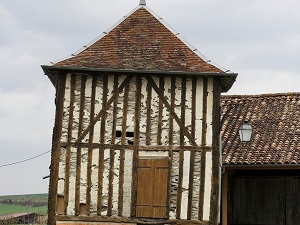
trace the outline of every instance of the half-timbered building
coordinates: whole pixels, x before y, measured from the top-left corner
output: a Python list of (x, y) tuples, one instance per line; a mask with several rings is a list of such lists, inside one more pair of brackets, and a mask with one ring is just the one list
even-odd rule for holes
[(85, 47), (71, 57), (49, 66), (41, 66), (56, 88), (56, 112), (53, 141), (49, 195), (49, 225), (62, 224), (113, 224), (117, 223), (148, 224), (217, 224), (219, 208), (219, 187), (220, 153), (219, 128), (220, 96), (221, 92), (226, 92), (232, 85), (237, 75), (214, 66), (170, 28), (163, 20), (154, 13), (141, 1), (140, 5), (95, 41)]

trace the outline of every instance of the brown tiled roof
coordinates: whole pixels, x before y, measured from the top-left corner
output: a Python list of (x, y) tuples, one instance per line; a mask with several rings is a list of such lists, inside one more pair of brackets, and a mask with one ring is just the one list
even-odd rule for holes
[[(252, 164), (275, 164), (279, 165), (288, 164), (300, 164), (300, 93), (286, 93), (282, 94), (270, 94), (249, 96), (245, 95), (237, 96), (222, 96), (221, 100), (223, 121), (222, 126), (223, 158), (223, 164), (227, 165)], [(238, 130), (243, 120), (247, 119), (251, 125), (253, 130), (252, 134), (251, 141), (242, 143), (239, 139)]]
[(224, 71), (206, 62), (184, 43), (174, 34), (157, 18), (149, 10), (146, 6), (140, 6), (122, 22), (105, 35), (90, 46), (71, 58), (58, 62), (54, 66), (59, 67), (63, 66), (81, 68), (97, 68), (127, 70), (173, 71), (209, 73), (225, 73)]

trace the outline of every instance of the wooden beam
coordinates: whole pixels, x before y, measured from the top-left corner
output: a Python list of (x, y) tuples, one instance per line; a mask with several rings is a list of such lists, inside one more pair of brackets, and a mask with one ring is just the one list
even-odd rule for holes
[(218, 78), (211, 78), (209, 79), (213, 79), (213, 108), (212, 129), (213, 127), (212, 134), (212, 144), (213, 148), (212, 155), (212, 177), (211, 181), (212, 183), (211, 196), (211, 200), (210, 215), (212, 224), (216, 224), (218, 223), (219, 215), (219, 207), (212, 207), (219, 205), (220, 182), (221, 155), (220, 136), (220, 112), (221, 90), (221, 80)]
[(227, 212), (228, 200), (227, 202), (228, 196), (228, 174), (226, 170), (225, 172), (222, 176), (222, 188), (221, 192), (222, 194), (221, 205), (222, 203), (221, 211), (222, 221), (222, 225), (228, 225), (228, 219)]
[(134, 150), (133, 155), (132, 176), (132, 187), (131, 198), (132, 196), (131, 215), (133, 217), (135, 217), (136, 213), (137, 187), (137, 169), (138, 165), (139, 149), (139, 145), (140, 121), (141, 101), (141, 89), (142, 83), (141, 78), (140, 76), (136, 76), (136, 86), (135, 103), (135, 107), (134, 128)]
[(138, 218), (118, 217), (92, 216), (86, 217), (88, 216), (67, 216), (57, 215), (56, 217), (59, 222), (58, 224), (66, 225), (66, 224), (62, 222), (66, 221), (67, 222), (72, 221), (75, 223), (90, 223), (94, 222), (101, 223), (118, 223), (122, 224), (131, 223), (145, 225), (162, 225), (166, 224), (179, 225), (208, 225), (212, 224), (208, 221), (189, 220), (159, 219), (146, 219)]
[(55, 217), (56, 211), (57, 198), (58, 176), (59, 168), (60, 154), (60, 150), (61, 146), (60, 146), (62, 127), (63, 110), (64, 102), (66, 75), (62, 73), (57, 76), (58, 77), (56, 91), (56, 106), (55, 121), (53, 133), (52, 151), (51, 158), (51, 164), (50, 171), (51, 169), (50, 178), (49, 188), (48, 207), (48, 225), (56, 225)]
[(149, 83), (147, 85), (147, 111), (146, 128), (146, 145), (151, 145), (151, 114), (152, 98), (152, 89)]
[[(80, 213), (80, 195), (81, 175), (81, 148), (79, 147), (77, 148), (76, 167), (76, 172), (75, 191), (75, 215), (79, 215)], [(80, 76), (81, 80), (81, 84), (80, 103), (79, 119), (78, 126), (78, 138), (83, 128), (83, 120), (85, 104), (85, 93), (86, 81), (87, 77), (85, 76)]]
[[(119, 179), (119, 187), (118, 206), (118, 216), (122, 216), (123, 214), (123, 200), (124, 192), (123, 188), (124, 182), (124, 169), (125, 153), (125, 149), (120, 149), (120, 160)], [(129, 89), (129, 85), (127, 85), (126, 87), (125, 85), (124, 96), (123, 107), (122, 126), (122, 130), (121, 145), (125, 145), (126, 141), (126, 127), (127, 121), (128, 103)]]
[[(203, 209), (204, 201), (204, 194), (205, 180), (205, 176), (206, 156), (206, 152), (202, 152), (201, 155), (201, 162), (200, 181), (200, 185), (199, 204), (198, 219), (201, 220), (203, 220), (203, 213), (204, 207)], [(204, 78), (203, 79), (203, 101), (202, 116), (203, 114), (202, 121), (202, 137), (201, 144), (203, 147), (206, 146), (206, 142), (207, 124), (207, 98), (208, 92), (207, 94), (208, 86), (208, 81), (206, 77)]]
[[(184, 157), (184, 153), (185, 152), (181, 151), (179, 153), (179, 174), (178, 178), (177, 197), (176, 215), (176, 219), (180, 219), (181, 217), (181, 209), (182, 195), (183, 175), (183, 169)], [(185, 114), (186, 94), (186, 78), (182, 78), (181, 91), (181, 123), (184, 128), (185, 126)], [(180, 130), (180, 146), (184, 146), (184, 135), (183, 130)]]
[[(66, 149), (65, 176), (64, 195), (64, 214), (67, 214), (68, 203), (69, 199), (69, 193), (70, 167), (71, 147), (72, 146), (67, 146)], [(73, 123), (74, 106), (75, 94), (75, 75), (71, 74), (70, 75), (71, 79), (70, 94), (69, 116), (68, 123), (68, 137), (67, 139), (68, 143), (71, 143), (72, 139), (72, 133), (73, 127), (72, 129)]]
[[(191, 151), (190, 160), (190, 164), (189, 183), (189, 187), (188, 202), (188, 206), (187, 219), (189, 219), (190, 221), (192, 214), (192, 208), (193, 202), (192, 204), (193, 196), (194, 184), (195, 158), (195, 151)], [(195, 124), (196, 118), (196, 102), (197, 82), (197, 78), (193, 78), (192, 81), (192, 105), (191, 132), (192, 137), (195, 138), (196, 122)]]
[[(114, 148), (110, 148), (110, 158), (109, 177), (108, 197), (107, 215), (110, 216), (112, 215), (113, 199), (113, 190), (114, 170), (114, 166), (115, 152)], [(115, 145), (116, 135), (116, 129), (117, 113), (117, 109), (118, 97), (116, 97), (113, 103), (113, 108), (112, 135), (111, 144)], [(114, 75), (114, 92), (116, 92), (118, 87), (118, 76), (116, 75)]]
[[(103, 188), (103, 183), (104, 159), (104, 151), (105, 147), (99, 146), (98, 171), (98, 190), (97, 197), (98, 195), (97, 202), (97, 215), (101, 215), (102, 213), (102, 202), (103, 196), (102, 198)], [(108, 84), (108, 75), (103, 76), (103, 84), (102, 103), (102, 110), (107, 104)], [(100, 144), (104, 145), (105, 139), (105, 127), (106, 115), (106, 111), (102, 113), (102, 115), (98, 118), (100, 119), (101, 117), (100, 132)]]
[[(209, 152), (207, 151), (212, 151), (212, 147), (207, 146), (201, 147), (203, 146), (163, 146), (151, 145), (149, 146), (145, 145), (141, 145), (140, 144), (139, 149), (145, 151), (185, 151), (183, 150), (192, 151), (204, 151)], [(113, 145), (109, 144), (104, 144), (94, 143), (91, 145), (93, 149), (98, 148), (105, 148), (105, 149), (114, 147), (116, 150), (120, 150), (124, 149), (129, 150), (133, 150), (135, 146), (131, 145), (122, 145), (117, 144)], [(79, 146), (83, 148), (88, 147), (89, 143), (73, 143), (75, 142), (70, 143), (62, 142), (62, 147), (70, 146), (77, 147)]]
[[(176, 81), (176, 77), (172, 76), (171, 79), (171, 101), (170, 106), (173, 110), (175, 107), (175, 91), (176, 85), (175, 87)], [(171, 115), (170, 113), (169, 120), (169, 145), (173, 145), (173, 126), (174, 120), (172, 116)]]
[[(157, 134), (157, 145), (162, 145), (162, 127), (163, 111), (163, 103), (161, 99), (162, 98), (159, 98), (158, 113), (158, 117)], [(159, 88), (163, 95), (164, 97), (164, 79), (163, 77), (159, 77)]]
[[(151, 146), (145, 145), (140, 145), (138, 150), (149, 151), (194, 151), (199, 152), (203, 151), (207, 152), (212, 151), (212, 147), (208, 146), (165, 146), (149, 145)], [(129, 150), (134, 150), (134, 145), (127, 145), (117, 144), (111, 145), (113, 144), (107, 144), (93, 143), (92, 145), (91, 143), (91, 148), (95, 149), (98, 148), (108, 149), (113, 148), (116, 150), (120, 150), (124, 149)], [(70, 147), (68, 146), (76, 147), (87, 148), (89, 147), (89, 143), (73, 143), (75, 142), (70, 143), (62, 142), (60, 147)]]
[[(86, 200), (86, 211), (87, 215), (90, 215), (91, 199), (91, 191), (92, 181), (91, 177), (92, 171), (92, 166), (93, 150), (92, 145), (94, 137), (94, 129), (91, 129), (90, 133), (89, 134), (89, 144), (88, 153), (87, 172), (87, 181)], [(90, 114), (90, 124), (92, 121), (94, 116), (95, 108), (96, 87), (97, 85), (97, 76), (93, 74), (92, 81), (91, 101)]]

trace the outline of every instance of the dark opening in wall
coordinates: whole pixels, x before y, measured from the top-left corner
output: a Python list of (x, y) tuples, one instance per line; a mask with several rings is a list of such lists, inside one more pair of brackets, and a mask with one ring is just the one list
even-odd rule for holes
[[(126, 131), (126, 137), (134, 137), (134, 132), (128, 131)], [(116, 130), (116, 137), (122, 137), (122, 131), (118, 130)]]
[(116, 137), (121, 137), (122, 136), (122, 132), (119, 130), (117, 130), (116, 133)]

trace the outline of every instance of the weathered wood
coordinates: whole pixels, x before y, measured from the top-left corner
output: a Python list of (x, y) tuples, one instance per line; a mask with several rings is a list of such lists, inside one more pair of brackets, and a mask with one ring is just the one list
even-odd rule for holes
[[(124, 192), (123, 188), (124, 180), (124, 167), (125, 153), (125, 149), (121, 149), (120, 152), (120, 161), (119, 180), (119, 188), (118, 207), (118, 216), (122, 216), (123, 214), (123, 196)], [(125, 145), (126, 141), (126, 129), (127, 119), (128, 105), (129, 85), (127, 85), (126, 87), (125, 85), (124, 95), (123, 108), (122, 127), (122, 131), (121, 144), (124, 145)]]
[[(66, 147), (66, 157), (65, 164), (66, 162), (65, 171), (65, 176), (64, 195), (64, 214), (67, 214), (67, 211), (69, 199), (69, 192), (70, 172), (70, 164), (71, 150), (71, 146), (67, 146), (69, 147)], [(68, 139), (67, 137), (68, 143), (71, 143), (72, 139), (72, 131), (74, 110), (75, 90), (75, 76), (71, 74), (70, 75), (71, 79), (70, 94), (69, 116), (68, 123)]]
[(206, 146), (206, 141), (207, 125), (207, 107), (208, 85), (208, 79), (205, 77), (203, 81), (203, 110), (202, 116), (203, 114), (202, 123), (202, 146)]
[(55, 218), (55, 214), (57, 199), (58, 176), (59, 169), (60, 153), (60, 144), (62, 128), (63, 109), (64, 105), (65, 86), (66, 80), (66, 74), (58, 74), (58, 77), (56, 91), (56, 104), (55, 123), (53, 131), (52, 147), (51, 164), (50, 171), (51, 169), (50, 180), (49, 190), (48, 205), (48, 225), (55, 225), (56, 223)]
[(224, 174), (222, 174), (221, 194), (222, 197), (221, 202), (221, 210), (222, 225), (228, 225), (228, 218), (227, 213), (228, 207), (228, 200), (227, 202), (228, 196), (228, 173), (226, 170)]
[[(87, 182), (86, 201), (86, 211), (87, 215), (90, 215), (91, 199), (91, 188), (92, 182), (91, 178), (92, 170), (92, 161), (93, 149), (91, 146), (93, 142), (94, 134), (94, 129), (91, 129), (89, 135), (89, 143), (88, 154), (87, 173)], [(97, 77), (95, 74), (92, 79), (92, 89), (91, 98), (90, 117), (90, 123), (92, 123), (94, 117), (95, 109), (95, 101), (96, 93)]]
[(152, 103), (151, 105), (152, 97), (152, 89), (149, 83), (147, 85), (147, 111), (146, 128), (146, 145), (151, 145), (151, 109)]
[(167, 218), (167, 194), (168, 178), (169, 170), (168, 163), (168, 158), (156, 158), (148, 157), (146, 158), (140, 158), (138, 164), (138, 173), (137, 196), (137, 208), (136, 217), (147, 218)]
[(155, 90), (159, 97), (162, 101), (169, 111), (170, 114), (175, 120), (178, 124), (182, 130), (182, 131), (184, 134), (189, 140), (192, 144), (193, 145), (197, 146), (196, 142), (195, 141), (186, 127), (182, 124), (180, 119), (174, 111), (174, 110), (170, 105), (166, 99), (161, 91), (155, 83), (151, 77), (146, 77), (146, 78), (154, 90)]
[[(75, 191), (75, 215), (79, 215), (80, 213), (80, 194), (81, 166), (81, 148), (79, 147), (77, 148), (76, 167), (76, 172)], [(78, 126), (78, 138), (83, 128), (83, 119), (84, 111), (85, 97), (85, 93), (86, 81), (87, 77), (85, 76), (81, 76), (81, 84), (80, 103), (79, 119)]]
[[(159, 100), (158, 113), (158, 117), (157, 134), (157, 145), (162, 145), (162, 126), (163, 110), (163, 103), (160, 97)], [(159, 88), (164, 98), (164, 79), (163, 77), (159, 77)]]
[(104, 158), (104, 148), (101, 148), (100, 146), (99, 151), (98, 168), (98, 180), (97, 201), (97, 215), (101, 215), (102, 211), (102, 201), (103, 183), (103, 178), (104, 164), (103, 166)]
[(62, 221), (58, 223), (60, 224), (64, 221), (66, 221), (83, 222), (85, 223), (94, 222), (118, 223), (132, 223), (148, 225), (162, 225), (166, 224), (181, 225), (209, 225), (211, 224), (207, 221), (189, 220), (182, 220), (154, 219), (140, 219), (136, 218), (120, 217), (108, 217), (103, 216), (99, 217), (95, 216), (88, 216), (90, 217), (84, 216), (69, 216), (57, 215), (56, 217), (57, 221)]
[(219, 201), (220, 173), (221, 160), (220, 151), (220, 115), (220, 111), (221, 91), (220, 80), (215, 78), (214, 80), (213, 78), (213, 104), (212, 125), (213, 129), (212, 130), (212, 144), (213, 148), (212, 155), (212, 174), (211, 183), (212, 189), (211, 187), (210, 216), (210, 220), (213, 224), (217, 224), (218, 222), (218, 217), (219, 211), (218, 207), (211, 207), (219, 205)]
[[(171, 77), (171, 101), (170, 106), (173, 110), (175, 107), (175, 90), (176, 86), (175, 88), (176, 79), (175, 77)], [(173, 124), (174, 120), (172, 116), (169, 116), (169, 145), (173, 145)]]
[(182, 192), (183, 174), (183, 170), (184, 152), (182, 151), (180, 151), (179, 156), (179, 173), (178, 178), (177, 195), (176, 213), (176, 219), (180, 219), (181, 217), (181, 210), (182, 196)]
[(103, 117), (103, 115), (112, 103), (119, 95), (123, 90), (126, 85), (129, 85), (129, 83), (131, 79), (132, 76), (128, 75), (130, 76), (127, 76), (120, 86), (119, 86), (117, 90), (107, 102), (105, 106), (103, 107), (102, 108), (100, 112), (94, 117), (93, 121), (80, 135), (76, 140), (75, 142), (80, 142), (94, 126), (101, 117)]
[[(114, 166), (115, 152), (114, 148), (110, 148), (110, 159), (109, 178), (108, 198), (107, 215), (111, 217), (112, 213), (113, 190), (114, 170)], [(117, 109), (118, 97), (116, 97), (113, 103), (113, 114), (112, 131), (112, 135), (111, 144), (115, 144), (116, 136), (116, 129), (117, 113)], [(114, 78), (114, 92), (116, 92), (118, 87), (118, 76), (115, 75)]]
[[(178, 178), (177, 197), (176, 216), (177, 220), (181, 218), (181, 210), (182, 194), (183, 174), (183, 170), (184, 152), (182, 151), (180, 151), (179, 156), (179, 174)], [(185, 113), (186, 93), (186, 78), (182, 78), (181, 98), (181, 123), (184, 128), (185, 126)], [(184, 146), (184, 134), (182, 129), (180, 132), (180, 146)]]
[[(186, 117), (185, 113), (186, 105), (186, 78), (182, 78), (181, 95), (181, 116), (180, 118), (182, 126), (185, 127), (185, 123)], [(180, 144), (181, 146), (185, 145), (184, 140), (184, 134), (182, 129), (180, 132)], [(194, 140), (194, 137), (191, 135), (192, 140)]]
[[(203, 213), (204, 207), (203, 209), (204, 201), (204, 194), (205, 176), (205, 172), (206, 156), (206, 152), (203, 151), (201, 155), (201, 163), (200, 180), (200, 184), (199, 203), (199, 208), (198, 219), (202, 221), (203, 219)], [(202, 121), (202, 137), (201, 144), (202, 146), (206, 146), (206, 142), (207, 124), (207, 100), (208, 80), (206, 76), (204, 79), (203, 77), (203, 96)]]
[[(100, 112), (102, 112), (101, 116), (99, 116), (99, 120), (101, 117), (100, 134), (100, 143), (103, 144), (105, 143), (105, 131), (106, 127), (105, 126), (107, 114), (106, 109), (105, 111), (103, 110), (106, 106), (107, 105), (108, 87), (108, 75), (105, 75), (103, 78), (103, 87), (102, 104), (102, 110)], [(99, 115), (101, 113), (97, 114)], [(76, 140), (75, 143), (77, 142)]]
[[(99, 148), (98, 175), (98, 190), (97, 197), (98, 195), (97, 202), (97, 215), (101, 215), (102, 211), (102, 203), (103, 183), (104, 159), (104, 149), (101, 145)], [(106, 110), (104, 111), (103, 110), (107, 104), (108, 86), (108, 75), (103, 76), (103, 86), (102, 105), (102, 109), (100, 112), (103, 112), (100, 116), (100, 113), (98, 114), (101, 119), (100, 131), (100, 144), (104, 144), (105, 140), (105, 128), (106, 114)]]
[[(191, 151), (190, 160), (190, 166), (189, 181), (189, 185), (188, 204), (187, 219), (190, 220), (192, 216), (192, 200), (194, 192), (193, 193), (194, 188), (194, 184), (195, 158), (195, 151)], [(192, 105), (191, 130), (191, 134), (194, 139), (195, 139), (195, 135), (196, 125), (195, 120), (196, 122), (196, 104), (197, 78), (193, 78), (192, 81)]]
[[(212, 151), (212, 147), (208, 146), (163, 146), (149, 145), (151, 146), (144, 145), (140, 145), (138, 150), (149, 151), (198, 151), (203, 151), (208, 152)], [(131, 145), (120, 145), (116, 144), (112, 145), (113, 144), (106, 144), (94, 143), (90, 146), (94, 149), (99, 148), (103, 148), (108, 149), (113, 148), (116, 150), (122, 150), (124, 149), (129, 150), (133, 150), (135, 146)], [(87, 143), (73, 143), (75, 142), (70, 143), (62, 142), (61, 145), (63, 147), (71, 147), (69, 146), (75, 147), (88, 148), (89, 144)]]
[(132, 199), (131, 212), (131, 216), (135, 217), (136, 213), (136, 209), (137, 181), (137, 168), (138, 164), (139, 148), (139, 141), (140, 125), (140, 121), (141, 101), (141, 85), (142, 87), (141, 77), (137, 76), (136, 79), (136, 86), (135, 107), (134, 128), (134, 151), (133, 155), (132, 176), (132, 190), (131, 195)]

